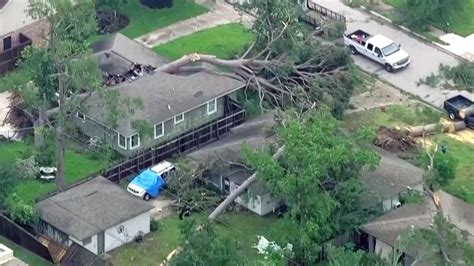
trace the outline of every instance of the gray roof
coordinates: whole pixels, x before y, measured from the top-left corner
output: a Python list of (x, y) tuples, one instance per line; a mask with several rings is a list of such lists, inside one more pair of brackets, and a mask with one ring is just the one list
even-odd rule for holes
[(151, 65), (155, 67), (158, 67), (166, 63), (166, 60), (150, 49), (140, 43), (125, 36), (120, 33), (116, 33), (111, 36), (92, 45), (93, 52), (98, 59), (101, 70), (102, 70), (111, 74), (123, 73), (129, 70), (129, 68), (132, 62), (147, 65)]
[(40, 218), (44, 221), (65, 233), (81, 241), (87, 238), (139, 215), (147, 212), (153, 208), (152, 205), (130, 194), (115, 184), (101, 176), (88, 181), (39, 202), (37, 206)]
[[(242, 82), (225, 76), (200, 72), (187, 76), (183, 76), (173, 75), (162, 72), (156, 72), (152, 75), (143, 77), (135, 81), (123, 83), (108, 89), (118, 91), (122, 98), (140, 98), (144, 105), (142, 109), (135, 110), (134, 114), (120, 121), (116, 130), (121, 134), (128, 136), (137, 132), (131, 125), (131, 121), (139, 119), (144, 120), (151, 124), (156, 124), (167, 120), (181, 113), (186, 112), (204, 104), (213, 99), (220, 98), (245, 86)], [(98, 121), (107, 124), (103, 99), (100, 98), (99, 94), (94, 94), (86, 101), (86, 114)]]
[(362, 179), (376, 195), (379, 198), (383, 198), (390, 197), (408, 189), (408, 187), (413, 187), (423, 183), (423, 170), (413, 165), (398, 157), (394, 154), (381, 149), (377, 147), (374, 147), (375, 151), (379, 154), (381, 159), (377, 168), (373, 171), (368, 170), (362, 175)]
[[(414, 229), (430, 228), (437, 210), (433, 203), (433, 200), (426, 195), (423, 202), (419, 204), (407, 204), (384, 215), (362, 226), (361, 229), (371, 235), (393, 247), (395, 244), (399, 235), (407, 230)], [(467, 203), (441, 190), (437, 191), (440, 198), (441, 205), (443, 209), (443, 215), (454, 225), (459, 229), (464, 230), (468, 233), (468, 242), (474, 245), (474, 206)], [(408, 252), (411, 256), (416, 255), (419, 242), (415, 244)]]
[(432, 222), (436, 208), (429, 197), (425, 197), (424, 203), (418, 204), (407, 204), (384, 215), (362, 226), (361, 229), (369, 234), (386, 243), (394, 247), (398, 237), (403, 232), (412, 228), (415, 229), (428, 228)]

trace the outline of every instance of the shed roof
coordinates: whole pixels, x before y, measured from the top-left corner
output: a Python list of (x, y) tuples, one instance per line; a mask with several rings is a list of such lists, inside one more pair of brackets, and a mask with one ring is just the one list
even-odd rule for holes
[(81, 241), (87, 238), (146, 212), (154, 208), (151, 204), (133, 196), (115, 184), (101, 176), (71, 188), (41, 201), (37, 205), (39, 215), (42, 220), (69, 235)]
[[(200, 72), (185, 76), (174, 75), (156, 71), (153, 75), (144, 77), (132, 82), (126, 82), (110, 88), (108, 90), (116, 90), (123, 99), (139, 98), (143, 103), (143, 108), (136, 110), (132, 115), (120, 120), (116, 129), (122, 135), (129, 136), (137, 132), (131, 125), (132, 121), (138, 119), (144, 120), (151, 124), (157, 124), (172, 118), (177, 115), (186, 112), (204, 104), (211, 100), (222, 97), (239, 89), (245, 85), (242, 82), (225, 76)], [(97, 93), (87, 99), (85, 106), (87, 115), (102, 123), (107, 124), (106, 112), (104, 99)]]

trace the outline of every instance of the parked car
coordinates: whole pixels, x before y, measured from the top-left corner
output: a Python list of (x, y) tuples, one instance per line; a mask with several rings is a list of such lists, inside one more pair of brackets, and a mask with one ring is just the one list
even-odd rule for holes
[(378, 34), (374, 36), (361, 30), (358, 30), (344, 36), (344, 44), (349, 47), (350, 50), (353, 55), (361, 54), (378, 63), (384, 66), (385, 70), (389, 72), (406, 67), (410, 64), (410, 57), (408, 53), (400, 48), (402, 45), (397, 44), (390, 39), (382, 35)]
[(166, 179), (171, 172), (175, 170), (175, 166), (171, 163), (167, 161), (164, 161), (154, 166), (141, 171), (137, 176), (136, 175), (127, 187), (127, 191), (136, 196), (142, 198), (147, 201), (158, 196), (162, 189), (166, 188)]
[(467, 98), (462, 95), (458, 95), (453, 97), (446, 100), (443, 105), (444, 109), (448, 114), (449, 118), (454, 121), (456, 120), (460, 120), (464, 121), (467, 127), (474, 129), (474, 102)]

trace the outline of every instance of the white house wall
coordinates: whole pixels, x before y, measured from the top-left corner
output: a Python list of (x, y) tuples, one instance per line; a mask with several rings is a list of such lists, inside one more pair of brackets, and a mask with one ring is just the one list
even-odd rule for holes
[(379, 255), (382, 258), (387, 259), (392, 251), (392, 247), (384, 242), (378, 239), (376, 240), (375, 249), (375, 253)]
[[(80, 241), (71, 236), (69, 236), (70, 241), (74, 242), (92, 252), (95, 254), (98, 254), (97, 241), (97, 235), (95, 235), (91, 237), (91, 242), (88, 244), (84, 246), (82, 241)], [(70, 244), (72, 244), (71, 242)]]
[(29, 2), (28, 0), (10, 0), (4, 8), (0, 10), (0, 36), (2, 36), (15, 31), (36, 21), (32, 18), (27, 13)]
[(268, 214), (272, 212), (278, 207), (279, 203), (279, 201), (275, 199), (272, 199), (270, 193), (265, 194), (260, 196), (261, 202), (261, 215), (263, 216)]
[(390, 211), (390, 210), (395, 208), (395, 204), (398, 202), (400, 202), (400, 197), (398, 194), (388, 198), (384, 199), (383, 202), (383, 212), (385, 212)]
[[(150, 232), (150, 211), (144, 213), (129, 220), (111, 228), (107, 229), (105, 233), (105, 252), (112, 250), (124, 244), (134, 240), (134, 238), (138, 233), (140, 231), (146, 234)], [(119, 227), (123, 225), (123, 230), (122, 234), (118, 232)]]

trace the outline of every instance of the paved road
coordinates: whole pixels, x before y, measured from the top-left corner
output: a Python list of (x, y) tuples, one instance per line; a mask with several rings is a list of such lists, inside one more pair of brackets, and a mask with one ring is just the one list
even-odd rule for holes
[[(309, 0), (341, 14), (347, 18), (347, 33), (358, 29), (362, 29), (367, 32), (377, 34), (382, 34), (392, 39), (401, 44), (403, 49), (407, 51), (411, 57), (411, 64), (407, 68), (395, 73), (389, 73), (384, 70), (382, 66), (371, 61), (360, 55), (354, 57), (356, 64), (364, 70), (371, 73), (377, 74), (380, 78), (405, 91), (420, 97), (421, 99), (434, 105), (440, 107), (445, 99), (460, 92), (451, 90), (445, 90), (441, 88), (434, 88), (424, 85), (417, 86), (417, 81), (428, 76), (432, 73), (437, 73), (440, 64), (448, 65), (452, 66), (458, 64), (458, 60), (454, 57), (444, 52), (439, 48), (425, 43), (398, 29), (390, 25), (375, 21), (373, 17), (363, 11), (357, 9), (353, 9), (343, 4), (341, 0)], [(473, 94), (466, 91), (461, 92), (461, 93), (473, 99)]]

